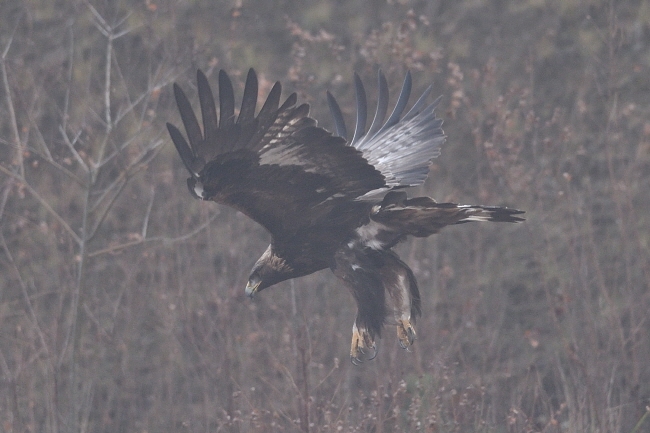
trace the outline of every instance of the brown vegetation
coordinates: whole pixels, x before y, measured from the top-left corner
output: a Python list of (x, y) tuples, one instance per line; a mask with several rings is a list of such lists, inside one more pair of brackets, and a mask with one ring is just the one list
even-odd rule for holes
[[(366, 2), (109, 0), (3, 0), (0, 6), (0, 430), (8, 432), (223, 431), (402, 432), (650, 432), (650, 7), (643, 0), (455, 0)], [(395, 87), (409, 68), (419, 91), (434, 80), (436, 94), (442, 94), (448, 141), (421, 192), (442, 200), (514, 206), (528, 211), (524, 225), (467, 224), (425, 240), (409, 240), (398, 249), (416, 273), (423, 296), (423, 316), (417, 325), (419, 338), (411, 354), (400, 350), (391, 332), (385, 333), (377, 360), (354, 368), (346, 359), (355, 309), (350, 294), (326, 271), (269, 289), (251, 302), (243, 296), (249, 268), (269, 242), (264, 230), (232, 210), (192, 199), (185, 188), (186, 173), (163, 127), (166, 120), (178, 123), (170, 83), (176, 81), (191, 92), (198, 66), (210, 76), (223, 67), (237, 80), (252, 65), (260, 74), (263, 93), (278, 79), (312, 105), (312, 114), (330, 129), (323, 90), (330, 89), (345, 107), (352, 107), (351, 76), (354, 69), (369, 81), (380, 64)]]

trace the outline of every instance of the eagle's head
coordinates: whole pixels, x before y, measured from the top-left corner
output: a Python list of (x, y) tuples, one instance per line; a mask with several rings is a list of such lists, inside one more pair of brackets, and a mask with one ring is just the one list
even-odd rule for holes
[(252, 269), (245, 291), (248, 296), (252, 297), (258, 292), (266, 288), (281, 282), (296, 277), (295, 273), (292, 267), (287, 264), (286, 260), (276, 255), (272, 248), (271, 244), (257, 261)]

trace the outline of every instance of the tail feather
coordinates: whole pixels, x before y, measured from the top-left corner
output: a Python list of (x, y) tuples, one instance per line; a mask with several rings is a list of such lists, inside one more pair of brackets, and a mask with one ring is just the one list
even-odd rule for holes
[(388, 194), (382, 204), (376, 208), (371, 217), (375, 221), (383, 225), (402, 236), (411, 235), (418, 237), (426, 237), (438, 232), (445, 226), (477, 221), (504, 222), (517, 223), (525, 220), (520, 216), (524, 211), (505, 207), (474, 205), (461, 205), (454, 203), (438, 203), (428, 197), (418, 197), (407, 199), (402, 195)]
[(523, 222), (525, 219), (516, 215), (524, 214), (524, 211), (502, 207), (492, 206), (470, 205), (456, 205), (460, 212), (466, 216), (455, 224), (460, 224), (468, 222), (477, 221), (504, 222)]

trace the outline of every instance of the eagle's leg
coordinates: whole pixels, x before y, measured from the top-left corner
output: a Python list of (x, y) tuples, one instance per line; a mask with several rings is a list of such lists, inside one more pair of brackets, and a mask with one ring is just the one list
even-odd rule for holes
[(375, 358), (377, 354), (377, 351), (375, 342), (371, 335), (365, 327), (358, 327), (356, 321), (353, 325), (352, 334), (351, 350), (350, 355), (351, 361), (354, 365), (358, 365), (366, 360), (371, 360)]
[(396, 326), (398, 342), (402, 348), (407, 350), (414, 342), (416, 338), (416, 334), (414, 326), (416, 318), (420, 313), (420, 297), (419, 292), (415, 278), (412, 272), (405, 263), (400, 260), (397, 255), (391, 252), (391, 254), (386, 254), (384, 258), (386, 266), (382, 269), (384, 284), (386, 290), (389, 296), (390, 305), (393, 311)]

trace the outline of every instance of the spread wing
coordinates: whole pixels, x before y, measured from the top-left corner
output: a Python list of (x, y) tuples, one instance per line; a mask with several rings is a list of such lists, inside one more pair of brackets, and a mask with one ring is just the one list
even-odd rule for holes
[(235, 116), (235, 102), (232, 84), (224, 70), (219, 72), (219, 113), (218, 117), (214, 98), (206, 76), (199, 70), (197, 76), (198, 92), (203, 124), (202, 129), (187, 97), (178, 85), (174, 85), (175, 97), (188, 139), (173, 125), (167, 124), (170, 135), (183, 162), (192, 176), (187, 180), (190, 191), (195, 197), (228, 205), (242, 212), (269, 230), (273, 236), (286, 237), (313, 228), (357, 226), (363, 204), (356, 199), (373, 190), (387, 186), (384, 176), (363, 157), (361, 151), (347, 145), (343, 138), (334, 136), (316, 125), (316, 121), (308, 117), (309, 108), (307, 104), (296, 106), (296, 94), (292, 94), (280, 105), (281, 84), (276, 82), (259, 113), (255, 116), (259, 84), (255, 72), (252, 68), (248, 73), (239, 115)]
[[(368, 161), (384, 175), (388, 188), (415, 186), (422, 184), (428, 176), (431, 160), (440, 155), (440, 148), (446, 139), (442, 129), (442, 120), (436, 117), (434, 111), (440, 102), (440, 98), (427, 105), (426, 101), (432, 89), (430, 85), (407, 113), (402, 117), (410, 96), (412, 85), (411, 74), (407, 73), (399, 96), (394, 109), (388, 119), (384, 122), (387, 112), (389, 96), (386, 78), (380, 70), (378, 74), (378, 99), (376, 112), (370, 128), (366, 131), (368, 108), (365, 88), (358, 74), (354, 75), (357, 107), (356, 127), (350, 145), (361, 152)], [(340, 107), (333, 96), (328, 92), (328, 101), (338, 135), (347, 138), (347, 130)], [(375, 192), (385, 192), (386, 188), (369, 194), (373, 197)]]

